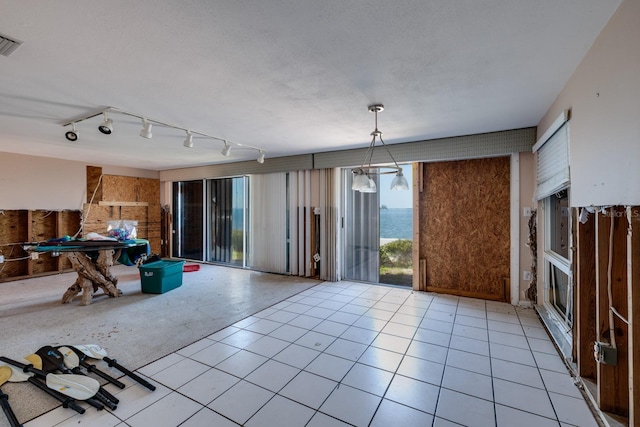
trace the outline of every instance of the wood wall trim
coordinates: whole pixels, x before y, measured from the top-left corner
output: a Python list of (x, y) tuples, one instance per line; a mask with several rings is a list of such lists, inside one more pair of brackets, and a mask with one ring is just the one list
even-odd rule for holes
[(628, 319), (630, 324), (629, 329), (629, 376), (631, 380), (629, 390), (629, 402), (630, 406), (629, 417), (629, 425), (636, 425), (640, 424), (640, 325), (638, 325), (640, 318), (640, 207), (636, 207), (631, 210), (631, 225), (632, 233), (628, 238), (628, 245), (629, 249), (628, 258), (628, 264), (632, 267), (628, 278), (629, 306), (629, 312)]
[[(609, 308), (607, 282), (609, 255), (609, 234), (613, 217), (613, 232), (612, 271), (611, 277), (612, 285), (612, 304), (624, 316), (628, 316), (627, 285), (627, 222), (624, 208), (608, 208), (605, 214), (597, 213), (596, 229), (597, 285), (598, 289), (597, 304), (597, 340), (610, 343), (609, 322)], [(598, 401), (601, 410), (625, 417), (629, 414), (628, 326), (614, 315), (614, 327), (618, 356), (616, 365), (597, 364)]]
[(593, 344), (596, 339), (596, 257), (595, 214), (589, 214), (586, 222), (582, 223), (578, 220), (579, 210), (575, 208), (574, 225), (576, 253), (574, 265), (575, 271), (574, 275), (575, 281), (575, 305), (574, 350), (577, 362), (578, 373), (581, 377), (595, 380), (597, 375), (596, 363), (593, 354)]

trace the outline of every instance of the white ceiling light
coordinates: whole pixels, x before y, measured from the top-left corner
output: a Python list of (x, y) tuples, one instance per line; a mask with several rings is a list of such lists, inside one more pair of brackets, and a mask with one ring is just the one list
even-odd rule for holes
[[(396, 173), (391, 185), (391, 190), (409, 190), (409, 185), (403, 174), (402, 169), (397, 163), (390, 151), (382, 139), (382, 133), (378, 128), (377, 114), (385, 109), (382, 104), (375, 104), (368, 107), (368, 111), (375, 113), (375, 129), (371, 132), (372, 138), (371, 142), (366, 152), (361, 166), (352, 170), (353, 173), (352, 190), (367, 193), (375, 193), (377, 190), (377, 186), (371, 175)], [(381, 144), (385, 149), (393, 162), (394, 166), (378, 166), (372, 167), (372, 159), (377, 139), (379, 139)], [(384, 169), (392, 169), (388, 171), (384, 171)]]
[(152, 139), (152, 126), (155, 124), (166, 128), (177, 129), (186, 132), (186, 138), (182, 144), (188, 148), (193, 148), (194, 144), (193, 139), (195, 135), (202, 138), (212, 139), (224, 142), (224, 147), (221, 153), (225, 156), (229, 156), (232, 146), (241, 149), (248, 149), (257, 151), (259, 153), (258, 162), (263, 164), (265, 157), (265, 151), (257, 147), (229, 141), (226, 139), (203, 133), (194, 131), (178, 126), (146, 117), (138, 114), (129, 112), (113, 107), (107, 107), (101, 110), (93, 112), (87, 115), (71, 119), (62, 125), (64, 127), (71, 126), (72, 130), (66, 132), (65, 137), (71, 141), (76, 141), (79, 135), (75, 128), (76, 123), (99, 116), (103, 116), (104, 120), (98, 127), (100, 132), (106, 134), (111, 134), (113, 131), (113, 120), (108, 116), (108, 112), (137, 118), (142, 120), (143, 128), (139, 135), (148, 139)]
[(143, 124), (143, 128), (140, 133), (140, 136), (145, 138), (147, 139), (151, 139), (152, 137), (152, 123), (150, 122), (145, 118), (142, 119)]
[(104, 134), (111, 134), (113, 130), (113, 123), (112, 119), (108, 118), (108, 115), (106, 111), (102, 114), (104, 115), (104, 120), (102, 124), (98, 127), (99, 131)]
[(65, 134), (66, 139), (73, 142), (77, 141), (79, 134), (76, 130), (75, 126), (75, 122), (73, 122), (72, 124), (71, 122), (72, 129), (71, 131), (67, 131)]
[(193, 148), (194, 143), (193, 142), (193, 134), (189, 131), (187, 131), (187, 137), (184, 142), (183, 145), (188, 148)]
[(225, 139), (224, 144), (225, 142), (225, 146), (221, 152), (222, 155), (226, 157), (228, 157), (230, 154), (231, 146)]

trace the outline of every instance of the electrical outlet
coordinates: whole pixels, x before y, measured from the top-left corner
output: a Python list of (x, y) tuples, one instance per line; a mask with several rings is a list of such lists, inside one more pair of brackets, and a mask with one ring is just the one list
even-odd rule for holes
[(32, 260), (37, 260), (39, 257), (39, 253), (35, 252), (31, 252), (30, 256)]
[(612, 346), (611, 344), (602, 342), (594, 342), (594, 357), (597, 362), (602, 364), (615, 365), (617, 364), (617, 349)]
[(4, 255), (0, 255), (0, 264), (3, 263), (4, 263)]
[(532, 279), (531, 272), (529, 271), (523, 271), (523, 280), (528, 281), (530, 281)]
[(523, 216), (526, 217), (531, 217), (531, 207), (524, 207), (523, 210)]

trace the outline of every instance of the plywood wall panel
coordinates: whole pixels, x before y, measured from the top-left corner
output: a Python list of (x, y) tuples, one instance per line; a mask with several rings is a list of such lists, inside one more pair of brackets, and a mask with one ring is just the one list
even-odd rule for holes
[(510, 272), (510, 161), (508, 157), (423, 164), (423, 189), (420, 199), (420, 252), (419, 257), (426, 260), (426, 270), (427, 289), (498, 300), (508, 300), (509, 296), (505, 291)]
[(102, 200), (102, 181), (100, 178), (102, 175), (102, 167), (86, 166), (86, 203), (96, 203), (100, 200)]
[[(53, 238), (57, 238), (57, 219), (58, 213), (53, 211), (31, 211), (31, 232), (30, 241), (37, 242), (43, 242)], [(38, 274), (58, 270), (58, 265), (57, 260), (49, 254), (43, 254), (38, 259), (29, 261), (31, 265), (31, 273)]]
[(28, 274), (28, 264), (27, 260), (15, 261), (8, 261), (11, 259), (26, 257), (26, 253), (18, 243), (24, 242), (29, 239), (28, 232), (28, 218), (29, 214), (27, 210), (4, 210), (0, 215), (0, 245), (0, 249), (6, 261), (0, 265), (0, 280), (21, 276)]

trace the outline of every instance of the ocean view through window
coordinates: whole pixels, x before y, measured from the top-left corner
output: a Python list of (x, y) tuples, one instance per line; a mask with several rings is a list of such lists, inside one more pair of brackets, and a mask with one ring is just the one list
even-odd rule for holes
[(379, 282), (384, 283), (411, 286), (413, 273), (412, 256), (413, 222), (412, 193), (412, 165), (402, 165), (404, 175), (410, 184), (410, 191), (393, 191), (389, 189), (393, 175), (381, 175), (379, 188), (380, 194), (379, 226), (380, 250), (380, 264)]

